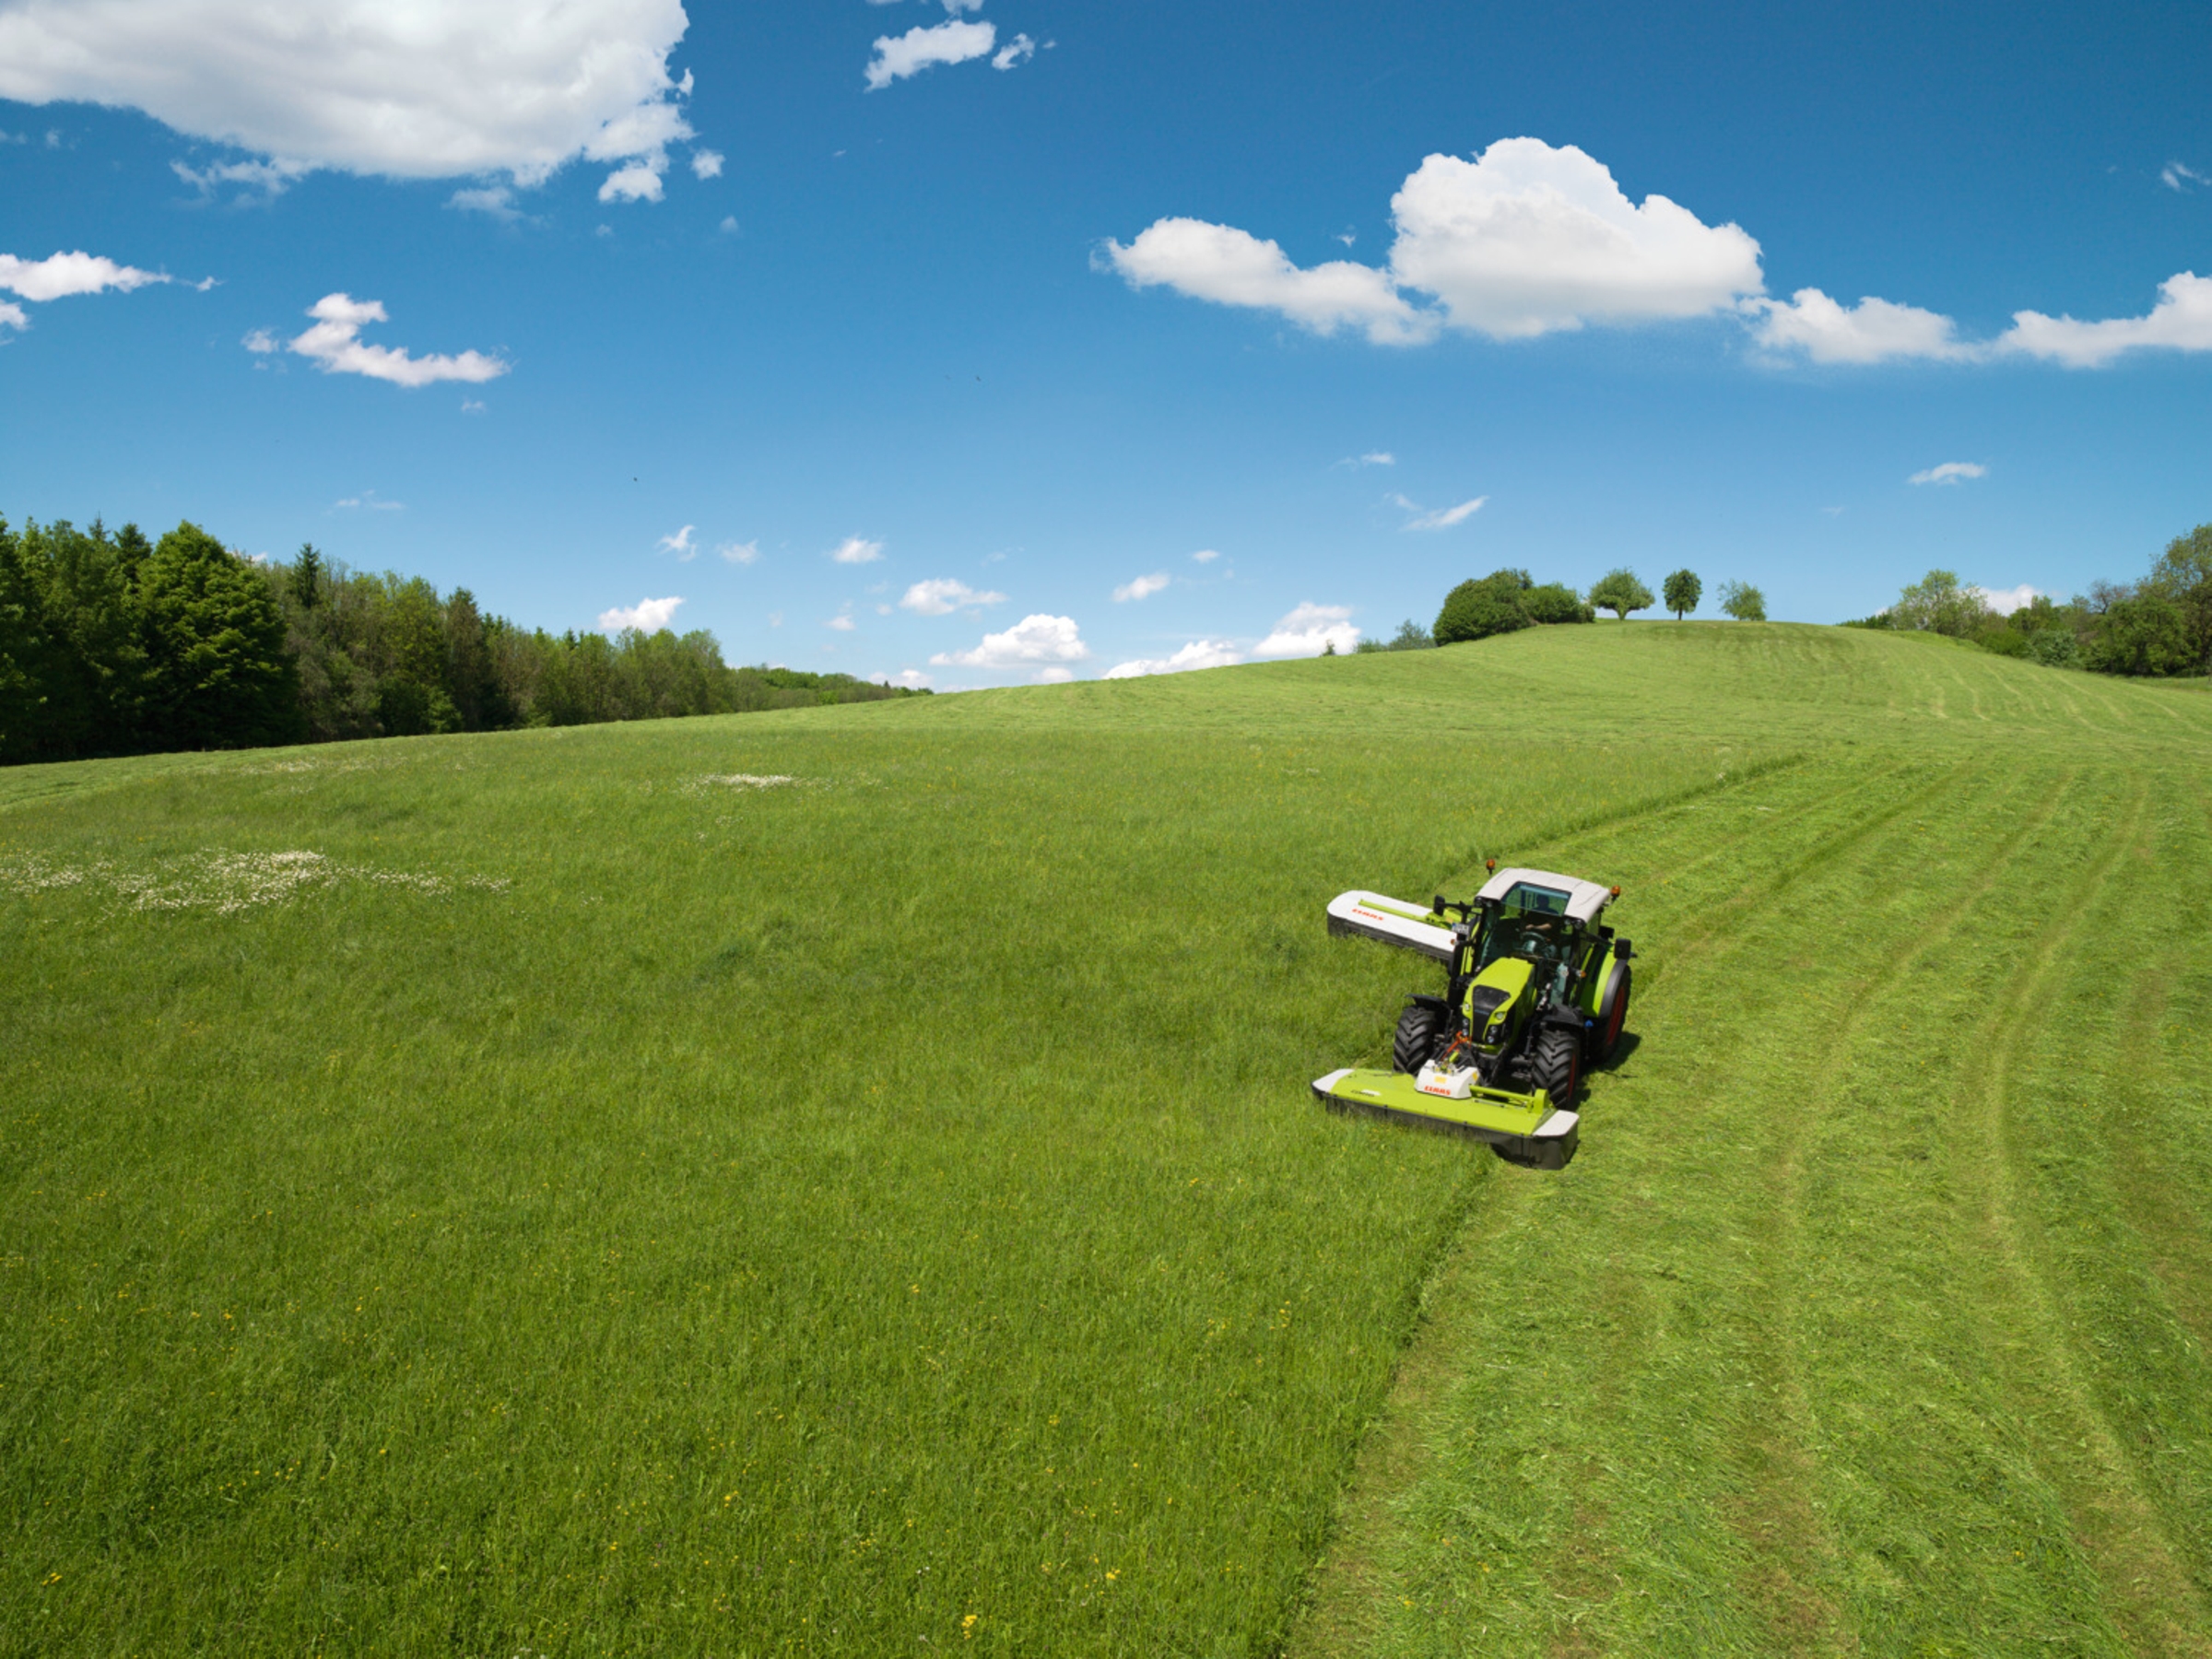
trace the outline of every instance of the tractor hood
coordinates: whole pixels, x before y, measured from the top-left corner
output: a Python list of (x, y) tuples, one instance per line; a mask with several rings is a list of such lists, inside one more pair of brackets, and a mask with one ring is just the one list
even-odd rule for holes
[(1461, 1010), (1468, 1017), (1474, 1041), (1487, 1048), (1493, 1046), (1512, 1032), (1513, 1010), (1525, 994), (1534, 973), (1534, 964), (1520, 958), (1501, 958), (1488, 965), (1470, 983)]

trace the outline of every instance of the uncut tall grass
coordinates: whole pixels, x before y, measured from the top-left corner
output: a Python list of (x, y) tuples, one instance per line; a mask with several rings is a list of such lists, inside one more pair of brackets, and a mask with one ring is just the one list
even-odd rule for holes
[[(1412, 890), (1545, 826), (1716, 783), (1712, 745), (1623, 755), (1484, 737), (1478, 768), (1448, 773), (1424, 746), (1306, 724), (1296, 677), (1232, 730), (1072, 700), (854, 710), (18, 771), (0, 782), (0, 1012), (10, 1047), (0, 1099), (0, 1651), (882, 1653), (952, 1643), (994, 1652), (1257, 1653), (1285, 1630), (1359, 1430), (1382, 1397), (1425, 1271), (1493, 1169), (1464, 1148), (1341, 1124), (1312, 1107), (1307, 1079), (1381, 1047), (1406, 967), (1326, 939), (1320, 906), (1353, 881)], [(303, 853), (312, 876), (259, 901), (235, 873)]]

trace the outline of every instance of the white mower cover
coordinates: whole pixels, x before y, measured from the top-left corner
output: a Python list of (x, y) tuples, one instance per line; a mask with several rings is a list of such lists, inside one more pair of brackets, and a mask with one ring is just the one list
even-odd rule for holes
[(1418, 951), (1440, 962), (1450, 964), (1454, 951), (1452, 931), (1429, 922), (1429, 907), (1362, 890), (1351, 890), (1339, 895), (1327, 905), (1328, 927), (1332, 935), (1348, 934)]

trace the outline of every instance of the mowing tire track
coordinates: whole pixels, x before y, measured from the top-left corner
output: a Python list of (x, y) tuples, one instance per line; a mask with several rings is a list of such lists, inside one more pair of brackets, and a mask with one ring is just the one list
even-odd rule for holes
[(2043, 1433), (2045, 1441), (2075, 1440), (2098, 1477), (2085, 1481), (2064, 1459), (2049, 1460), (2048, 1474), (2076, 1518), (2076, 1537), (2099, 1566), (2108, 1607), (2134, 1650), (2148, 1653), (2212, 1656), (2212, 1608), (2171, 1539), (2135, 1456), (2082, 1375), (2068, 1324), (2020, 1221), (2020, 1151), (2007, 1132), (2006, 1093), (2021, 1044), (2031, 1030), (2028, 1012), (2045, 1004), (2062, 956), (2095, 913), (2114, 900), (2110, 888), (2114, 869), (2132, 850), (2147, 808), (2148, 786), (2137, 780), (2126, 824), (2073, 890), (1986, 1022), (1979, 1048), (1988, 1061), (1971, 1070), (1962, 1097), (1983, 1143), (1985, 1181), (1980, 1221), (1997, 1247), (1989, 1263), (2006, 1281), (1983, 1305), (2024, 1311), (2042, 1340), (2025, 1344), (2017, 1332), (1992, 1348), (2018, 1364), (2018, 1391), (2041, 1400), (2046, 1415), (2069, 1417), (2078, 1432)]
[[(1392, 1610), (1392, 1583), (1404, 1581), (1408, 1565), (1387, 1562), (1384, 1537), (1407, 1524), (1390, 1500), (1433, 1475), (1441, 1447), (1431, 1418), (1436, 1403), (1464, 1374), (1484, 1321), (1485, 1269), (1507, 1271), (1513, 1249), (1537, 1238), (1536, 1223), (1559, 1208), (1557, 1191), (1547, 1184), (1493, 1180), (1438, 1284), (1430, 1314), (1406, 1358), (1386, 1414), (1363, 1442), (1354, 1478), (1347, 1488), (1337, 1535), (1293, 1652), (1419, 1651), (1380, 1640)], [(1890, 830), (1871, 860), (1891, 846), (1901, 859), (1916, 831), (1896, 826), (1900, 814), (1928, 798), (1925, 787), (1887, 801), (1856, 793), (1836, 798), (1867, 806), (1841, 829), (1821, 820), (1812, 853), (1792, 853), (1779, 873), (1764, 875), (1729, 895), (1747, 922), (1694, 958), (1686, 973), (1669, 981), (1669, 997), (1688, 996), (1706, 982), (1724, 978), (1738, 954), (1773, 948), (1791, 927), (1780, 901), (1810, 874), (1830, 888), (1857, 879), (1838, 853)], [(1574, 1527), (1571, 1569), (1579, 1582), (1560, 1588), (1583, 1604), (1597, 1594), (1606, 1573), (1607, 1527), (1594, 1496), (1606, 1478), (1601, 1467), (1591, 1472)], [(1611, 1322), (1618, 1329), (1650, 1331), (1655, 1319), (1637, 1284), (1608, 1276), (1595, 1289), (1615, 1305)], [(2053, 794), (2023, 819), (2016, 813), (2006, 850), (2037, 830), (2058, 804)], [(1864, 1016), (1865, 999), (1847, 1000), (1834, 1042), (1847, 1042)], [(1606, 1367), (1595, 1385), (1609, 1393), (1639, 1362), (1626, 1354), (1627, 1365)], [(1668, 894), (1668, 909), (1689, 910), (1700, 901), (1692, 883)], [(1641, 1150), (1672, 1163), (1679, 1147), (1664, 1138)], [(1951, 907), (1954, 927), (1987, 883)], [(1684, 838), (1703, 833), (1705, 826), (1687, 822), (1677, 829)], [(1731, 1049), (1747, 1039), (1739, 1028)]]

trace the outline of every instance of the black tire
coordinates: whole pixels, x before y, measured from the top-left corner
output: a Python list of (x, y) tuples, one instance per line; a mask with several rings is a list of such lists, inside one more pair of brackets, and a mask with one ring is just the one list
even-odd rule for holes
[(1618, 1048), (1630, 1004), (1632, 985), (1632, 969), (1625, 962), (1615, 965), (1599, 1003), (1595, 1023), (1590, 1029), (1585, 1041), (1585, 1065), (1601, 1065), (1611, 1061)]
[(1546, 1089), (1555, 1109), (1571, 1109), (1579, 1085), (1581, 1071), (1581, 1033), (1564, 1027), (1547, 1027), (1537, 1035), (1531, 1058), (1530, 1079), (1534, 1086)]
[(1407, 1006), (1399, 1019), (1394, 1040), (1393, 1063), (1395, 1070), (1407, 1074), (1418, 1073), (1440, 1047), (1446, 1032), (1447, 1016), (1441, 1010), (1417, 1004)]

